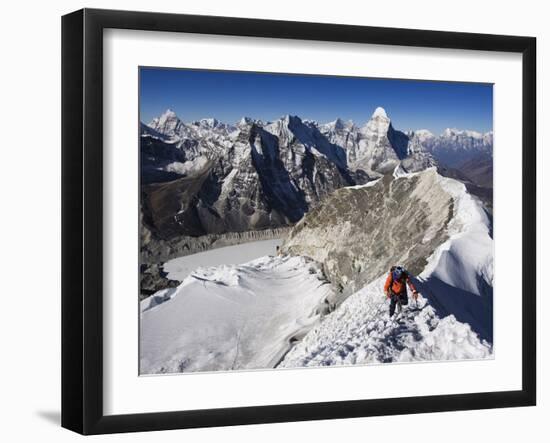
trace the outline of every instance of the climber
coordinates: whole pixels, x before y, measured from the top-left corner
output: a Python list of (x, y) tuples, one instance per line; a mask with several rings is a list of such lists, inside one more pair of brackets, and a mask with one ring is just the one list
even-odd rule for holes
[(388, 299), (390, 299), (390, 309), (389, 314), (391, 318), (395, 312), (396, 306), (399, 302), (400, 306), (408, 304), (408, 299), (406, 286), (408, 285), (412, 293), (414, 299), (417, 300), (418, 296), (418, 293), (414, 285), (411, 280), (409, 273), (401, 266), (392, 266), (392, 267), (384, 285), (384, 291)]

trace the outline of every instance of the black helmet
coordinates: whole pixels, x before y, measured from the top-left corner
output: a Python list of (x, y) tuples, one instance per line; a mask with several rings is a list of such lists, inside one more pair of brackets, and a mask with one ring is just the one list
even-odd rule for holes
[(406, 270), (401, 266), (397, 266), (392, 268), (392, 275), (394, 280), (398, 280), (402, 278), (406, 273)]

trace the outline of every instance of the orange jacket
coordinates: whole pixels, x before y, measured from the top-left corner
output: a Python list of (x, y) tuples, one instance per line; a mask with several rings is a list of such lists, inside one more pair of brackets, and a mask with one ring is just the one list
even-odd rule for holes
[(393, 280), (392, 272), (390, 271), (385, 283), (384, 288), (384, 292), (387, 294), (391, 287), (391, 291), (396, 294), (399, 294), (406, 291), (406, 283), (412, 291), (416, 293), (416, 289), (411, 280), (408, 274), (404, 274), (404, 276), (398, 280)]

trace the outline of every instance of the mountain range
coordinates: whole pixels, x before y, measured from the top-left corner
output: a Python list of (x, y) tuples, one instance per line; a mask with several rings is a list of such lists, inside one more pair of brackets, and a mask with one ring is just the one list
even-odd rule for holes
[(384, 109), (379, 107), (362, 127), (340, 119), (324, 124), (290, 115), (268, 122), (245, 117), (233, 125), (211, 118), (185, 123), (170, 109), (147, 124), (140, 124), (141, 176), (141, 206), (145, 235), (141, 238), (167, 240), (183, 236), (195, 237), (204, 235), (267, 229), (293, 225), (332, 192), (346, 186), (361, 185), (395, 171), (416, 172), (435, 166), (446, 174), (485, 188), (492, 187), (492, 166), (493, 134), (447, 128), (440, 136), (425, 130), (403, 132), (394, 128)]

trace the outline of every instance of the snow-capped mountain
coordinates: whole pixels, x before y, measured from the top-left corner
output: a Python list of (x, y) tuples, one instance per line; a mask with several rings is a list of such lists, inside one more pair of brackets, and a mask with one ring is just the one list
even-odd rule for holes
[(214, 118), (206, 118), (187, 124), (180, 120), (174, 111), (167, 109), (162, 115), (152, 120), (148, 125), (152, 129), (176, 142), (192, 137), (203, 137), (207, 135), (211, 132), (225, 133), (233, 127), (220, 122)]
[(331, 143), (342, 147), (345, 151), (348, 168), (356, 173), (362, 173), (372, 179), (392, 171), (400, 164), (407, 170), (411, 172), (421, 170), (435, 165), (436, 161), (424, 146), (415, 139), (410, 138), (407, 134), (394, 129), (390, 119), (383, 108), (378, 107), (363, 127), (358, 127), (352, 121), (345, 122), (339, 119), (319, 127), (321, 131)]
[(183, 152), (186, 160), (191, 161), (200, 156), (205, 156), (211, 158), (221, 155), (231, 145), (231, 135), (236, 129), (234, 126), (220, 122), (216, 119), (212, 118), (207, 118), (187, 123), (183, 122), (172, 110), (168, 109), (160, 116), (152, 120), (147, 126), (158, 134), (162, 136), (164, 141), (175, 146)]
[(350, 152), (350, 161), (353, 156), (352, 162), (355, 168), (364, 168), (367, 172), (372, 171), (383, 173), (391, 172), (399, 162), (399, 160), (407, 156), (408, 137), (403, 133), (394, 129), (384, 109), (379, 106), (374, 112), (371, 118), (361, 130), (362, 137), (355, 152)]
[(437, 136), (426, 130), (422, 130), (414, 131), (408, 135), (412, 138), (416, 138), (433, 157), (440, 163), (450, 167), (460, 167), (465, 163), (476, 158), (481, 158), (488, 159), (493, 157), (493, 135), (492, 131), (483, 134), (475, 131), (446, 128), (441, 135)]
[[(281, 145), (289, 147), (295, 139), (309, 152), (322, 155), (341, 169), (347, 169), (352, 176), (357, 173), (359, 181), (365, 181), (366, 177), (375, 178), (394, 169), (400, 161), (420, 152), (421, 147), (409, 148), (409, 135), (394, 129), (384, 109), (379, 107), (363, 127), (358, 127), (352, 121), (345, 122), (340, 119), (322, 125), (310, 120), (303, 120), (297, 116), (286, 115), (274, 121), (265, 123), (245, 116), (235, 126), (222, 123), (215, 119), (204, 119), (187, 124), (181, 121), (172, 110), (168, 110), (159, 117), (152, 120), (146, 128), (161, 136), (164, 142), (170, 143), (184, 151), (186, 160), (193, 160), (196, 156), (224, 157), (243, 131), (250, 131), (251, 124), (262, 129), (276, 137)], [(143, 129), (142, 135), (146, 137), (152, 135)], [(428, 149), (423, 149), (424, 156), (429, 156)]]
[(159, 133), (169, 137), (174, 137), (179, 135), (185, 126), (184, 124), (171, 109), (167, 109), (162, 115), (158, 117), (153, 119), (147, 126), (148, 126)]
[(292, 225), (333, 191), (342, 187), (366, 183), (393, 171), (415, 172), (437, 165), (439, 159), (445, 160), (463, 153), (484, 150), (492, 153), (492, 135), (483, 135), (468, 131), (448, 131), (437, 137), (424, 130), (408, 133), (395, 130), (384, 108), (378, 107), (363, 127), (338, 119), (325, 125), (290, 114), (268, 123), (245, 116), (233, 126), (211, 118), (185, 123), (172, 111), (168, 110), (141, 128), (142, 207), (144, 212), (144, 221), (154, 238), (168, 239), (183, 235), (198, 236), (212, 233), (239, 232)]
[[(360, 135), (358, 127), (351, 121), (345, 122), (339, 118), (334, 121), (326, 124), (318, 125), (319, 130), (327, 139), (331, 143), (343, 148), (346, 153), (347, 160), (351, 161), (347, 153), (354, 151), (357, 147)], [(315, 122), (309, 122), (309, 124), (315, 125)]]
[[(181, 173), (179, 180), (167, 177), (168, 182), (145, 186), (143, 192), (144, 219), (156, 236), (166, 239), (180, 235), (202, 235), (210, 233), (237, 232), (278, 227), (293, 224), (324, 197), (337, 188), (356, 183), (346, 166), (345, 152), (341, 148), (328, 142), (315, 127), (306, 125), (296, 116), (286, 116), (268, 124), (244, 118), (233, 128), (212, 122), (208, 123), (209, 130), (204, 130), (205, 125), (183, 124), (170, 111), (154, 121), (153, 130), (162, 134), (167, 139), (161, 140), (148, 134), (142, 135), (142, 169), (156, 162), (158, 169), (165, 173)], [(175, 156), (174, 148), (182, 154)]]

